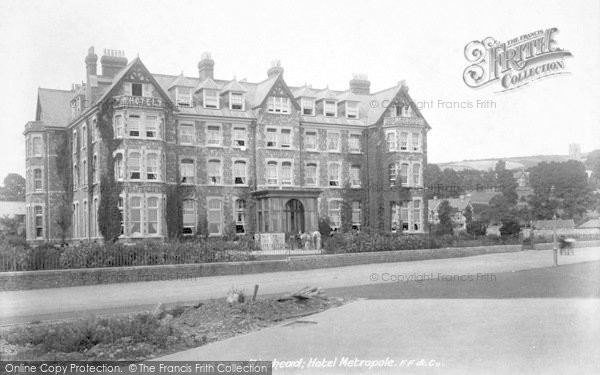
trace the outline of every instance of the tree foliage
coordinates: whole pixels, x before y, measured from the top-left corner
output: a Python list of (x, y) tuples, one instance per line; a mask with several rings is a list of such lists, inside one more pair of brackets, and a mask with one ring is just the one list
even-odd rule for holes
[(4, 179), (2, 188), (0, 186), (0, 201), (25, 201), (26, 182), (25, 178), (18, 174), (14, 173), (9, 173)]
[(451, 206), (448, 200), (443, 200), (440, 204), (438, 208), (438, 215), (439, 223), (436, 228), (436, 233), (439, 235), (453, 235), (453, 227), (454, 227), (452, 219), (453, 214), (455, 209)]
[(536, 219), (551, 219), (555, 212), (560, 217), (577, 219), (584, 215), (587, 209), (591, 206), (593, 199), (592, 192), (583, 163), (572, 160), (564, 162), (543, 162), (529, 169), (530, 175), (530, 183), (534, 192), (528, 202), (532, 210), (532, 216)]

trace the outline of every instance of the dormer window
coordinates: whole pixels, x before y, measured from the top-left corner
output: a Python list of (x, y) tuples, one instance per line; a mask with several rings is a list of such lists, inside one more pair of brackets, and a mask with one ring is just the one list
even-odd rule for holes
[(358, 103), (356, 102), (346, 102), (345, 113), (346, 111), (346, 117), (350, 119), (357, 119), (358, 117), (359, 112), (358, 107)]
[(305, 115), (313, 116), (314, 114), (314, 100), (309, 98), (302, 98), (301, 100), (302, 114)]
[(268, 113), (289, 114), (290, 112), (290, 99), (286, 97), (282, 97), (270, 96), (268, 99)]
[(337, 108), (336, 101), (334, 100), (325, 100), (324, 103), (324, 108), (323, 112), (324, 116), (329, 117), (337, 117)]
[(192, 89), (187, 87), (177, 87), (176, 90), (176, 102), (179, 107), (192, 107)]
[(206, 89), (204, 90), (203, 91), (203, 96), (204, 108), (211, 108), (218, 109), (219, 107), (219, 101), (218, 90)]
[(244, 95), (241, 93), (235, 93), (231, 92), (230, 95), (230, 109), (233, 110), (244, 110)]

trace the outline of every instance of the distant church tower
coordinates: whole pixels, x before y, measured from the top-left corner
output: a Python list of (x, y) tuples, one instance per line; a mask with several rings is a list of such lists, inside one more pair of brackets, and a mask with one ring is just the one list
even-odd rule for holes
[(575, 160), (580, 161), (581, 159), (581, 147), (580, 145), (576, 143), (573, 143), (569, 145), (569, 159), (571, 160)]

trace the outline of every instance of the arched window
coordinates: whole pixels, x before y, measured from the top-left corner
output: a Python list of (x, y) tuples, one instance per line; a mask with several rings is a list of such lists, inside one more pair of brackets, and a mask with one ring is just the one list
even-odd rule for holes
[(269, 161), (267, 164), (267, 170), (266, 168), (267, 176), (267, 184), (270, 185), (277, 185), (278, 183), (278, 179), (277, 162), (273, 161)]

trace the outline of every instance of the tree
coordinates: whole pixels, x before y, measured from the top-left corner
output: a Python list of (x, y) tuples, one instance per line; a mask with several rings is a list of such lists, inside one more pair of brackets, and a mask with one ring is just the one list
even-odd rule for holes
[(4, 186), (0, 188), (0, 200), (5, 201), (25, 201), (26, 180), (21, 175), (14, 173), (9, 173), (4, 179)]
[(529, 169), (530, 175), (530, 183), (533, 189), (533, 193), (528, 202), (532, 209), (532, 216), (537, 219), (550, 219), (555, 213), (562, 217), (577, 219), (583, 216), (594, 200), (591, 187), (588, 182), (587, 174), (583, 163), (572, 160), (564, 162), (543, 162)]
[(586, 167), (592, 171), (591, 179), (597, 187), (600, 186), (600, 148), (599, 150), (595, 150), (591, 152), (587, 155), (587, 158), (585, 163)]
[(466, 222), (467, 225), (473, 221), (473, 211), (470, 205), (467, 205), (464, 211), (463, 215), (465, 216)]
[(426, 195), (427, 199), (431, 199), (436, 196), (439, 198), (443, 198), (458, 197), (463, 190), (461, 186), (463, 185), (461, 178), (454, 170), (447, 168), (442, 171), (436, 164), (427, 164), (424, 170), (424, 182), (427, 189), (427, 193)]
[(495, 169), (496, 179), (496, 184), (501, 193), (504, 197), (507, 203), (511, 205), (516, 205), (518, 199), (518, 195), (516, 191), (518, 184), (511, 171), (506, 169), (506, 163), (501, 160), (497, 162)]
[(437, 225), (436, 232), (439, 235), (453, 235), (453, 223), (452, 218), (454, 211), (447, 199), (440, 203), (438, 208), (438, 212), (439, 224)]

